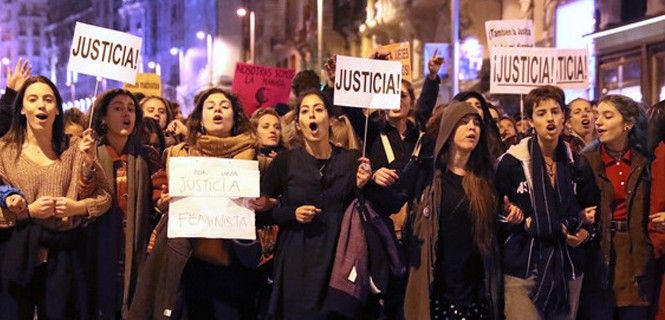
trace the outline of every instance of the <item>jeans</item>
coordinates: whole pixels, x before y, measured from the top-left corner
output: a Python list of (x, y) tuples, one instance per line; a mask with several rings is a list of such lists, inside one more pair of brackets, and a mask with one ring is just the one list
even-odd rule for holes
[[(504, 275), (505, 295), (505, 311), (506, 319), (513, 320), (534, 320), (545, 319), (529, 296), (536, 284), (535, 276), (524, 279), (507, 275)], [(551, 319), (564, 320), (571, 320), (575, 319), (577, 312), (579, 296), (582, 287), (583, 275), (573, 280), (569, 280), (568, 284), (569, 290), (569, 297), (570, 309), (569, 314), (557, 316)]]

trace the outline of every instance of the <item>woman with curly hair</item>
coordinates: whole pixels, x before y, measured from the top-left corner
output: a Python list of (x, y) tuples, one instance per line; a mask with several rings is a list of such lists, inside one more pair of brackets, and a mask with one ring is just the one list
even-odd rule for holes
[(597, 206), (597, 215), (595, 226), (599, 231), (600, 236), (590, 242), (586, 276), (584, 283), (584, 299), (580, 316), (586, 319), (647, 319), (654, 284), (653, 253), (647, 230), (649, 207), (649, 163), (652, 154), (647, 144), (647, 118), (640, 104), (628, 97), (620, 95), (610, 95), (600, 99), (596, 124), (599, 139), (585, 148), (581, 155), (579, 170), (578, 192), (586, 206)]

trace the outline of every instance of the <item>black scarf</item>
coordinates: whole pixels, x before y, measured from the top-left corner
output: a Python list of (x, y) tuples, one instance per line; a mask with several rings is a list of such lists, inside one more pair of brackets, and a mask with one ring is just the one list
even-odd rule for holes
[(531, 168), (533, 191), (533, 206), (531, 233), (536, 236), (537, 245), (540, 249), (535, 255), (537, 267), (537, 283), (531, 294), (533, 300), (541, 311), (548, 317), (553, 315), (566, 314), (569, 310), (568, 279), (565, 267), (566, 242), (562, 232), (561, 224), (565, 222), (564, 217), (566, 206), (562, 205), (562, 200), (569, 199), (574, 196), (572, 184), (574, 173), (566, 151), (565, 143), (560, 139), (554, 153), (554, 160), (556, 164), (556, 177), (554, 188), (546, 174), (542, 152), (535, 138), (530, 141), (530, 151), (532, 162)]

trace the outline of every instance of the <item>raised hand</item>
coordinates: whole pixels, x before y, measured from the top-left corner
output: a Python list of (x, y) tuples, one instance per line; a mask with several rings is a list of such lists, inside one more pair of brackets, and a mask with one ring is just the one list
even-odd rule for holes
[(434, 53), (431, 59), (429, 60), (428, 65), (429, 74), (428, 77), (432, 80), (436, 80), (437, 75), (441, 67), (445, 62), (445, 60), (443, 57), (437, 56), (438, 51), (438, 47)]
[(31, 76), (31, 67), (29, 64), (27, 59), (19, 58), (15, 66), (13, 71), (7, 66), (7, 87), (15, 91), (19, 90), (27, 79)]

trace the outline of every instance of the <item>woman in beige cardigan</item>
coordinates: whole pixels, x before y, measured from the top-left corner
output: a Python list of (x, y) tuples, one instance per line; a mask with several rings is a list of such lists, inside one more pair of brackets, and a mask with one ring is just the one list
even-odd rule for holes
[(76, 318), (85, 312), (86, 295), (84, 291), (85, 284), (82, 275), (80, 248), (83, 236), (82, 225), (107, 211), (111, 203), (108, 184), (95, 158), (91, 131), (86, 132), (82, 140), (75, 139), (69, 140), (64, 133), (64, 115), (61, 98), (55, 85), (48, 79), (42, 76), (35, 76), (27, 79), (15, 99), (12, 128), (0, 142), (0, 183), (8, 184), (21, 190), (28, 205), (22, 212), (15, 214), (4, 210), (0, 223), (5, 227), (13, 227), (14, 231), (7, 243), (2, 269), (3, 290), (10, 286), (9, 297), (0, 302), (1, 315), (14, 319), (32, 319), (36, 308), (39, 318), (50, 319)]

